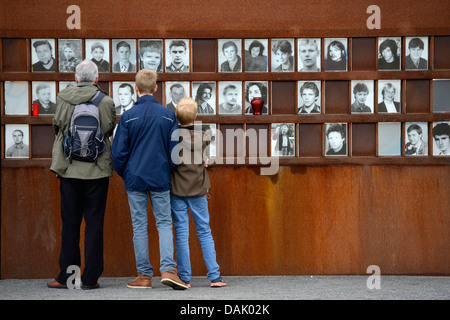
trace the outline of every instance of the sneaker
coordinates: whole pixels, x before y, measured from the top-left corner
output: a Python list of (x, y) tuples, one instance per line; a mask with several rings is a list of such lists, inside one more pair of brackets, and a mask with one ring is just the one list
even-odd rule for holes
[(175, 290), (183, 290), (188, 289), (188, 287), (179, 277), (177, 273), (177, 268), (174, 268), (170, 270), (162, 273), (161, 278), (161, 283), (162, 283), (171, 287)]
[(127, 288), (147, 289), (151, 289), (152, 287), (151, 280), (151, 276), (145, 275), (138, 273), (138, 277), (133, 281), (127, 284)]
[(226, 284), (220, 276), (219, 278), (212, 280), (211, 283), (210, 287), (213, 288), (218, 288), (226, 286)]

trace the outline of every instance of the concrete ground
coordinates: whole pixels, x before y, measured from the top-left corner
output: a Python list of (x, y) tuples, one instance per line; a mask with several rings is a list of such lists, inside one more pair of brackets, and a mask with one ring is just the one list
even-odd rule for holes
[(30, 280), (12, 279), (0, 280), (0, 300), (172, 300), (210, 300), (259, 300), (263, 301), (276, 300), (450, 300), (450, 277), (396, 276), (381, 276), (379, 282), (370, 280), (369, 276), (259, 276), (237, 277), (223, 277), (228, 286), (221, 288), (209, 288), (210, 281), (205, 277), (196, 277), (192, 279), (190, 289), (179, 291), (161, 284), (159, 277), (153, 277), (152, 282), (152, 289), (133, 289), (127, 288), (126, 284), (135, 278), (99, 278), (100, 288), (95, 290), (67, 289), (50, 289), (45, 285), (53, 279), (34, 279)]

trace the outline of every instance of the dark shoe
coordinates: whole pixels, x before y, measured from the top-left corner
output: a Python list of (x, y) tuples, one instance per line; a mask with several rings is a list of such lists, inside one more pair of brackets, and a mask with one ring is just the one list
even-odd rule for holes
[(213, 288), (218, 288), (226, 286), (226, 284), (220, 276), (219, 278), (212, 280), (211, 283), (210, 287)]
[(81, 289), (84, 290), (90, 290), (99, 288), (101, 286), (97, 283), (94, 285), (87, 285), (81, 284)]
[(52, 281), (48, 283), (47, 282), (47, 287), (50, 288), (63, 289), (67, 289), (67, 286), (63, 284), (61, 284), (56, 280), (54, 280)]
[(138, 273), (138, 277), (133, 281), (127, 284), (127, 287), (130, 288), (147, 289), (152, 289), (151, 276), (145, 275)]
[(183, 290), (188, 289), (188, 287), (179, 277), (177, 273), (177, 268), (175, 268), (168, 271), (162, 273), (161, 278), (161, 283), (162, 283), (171, 287), (175, 290)]

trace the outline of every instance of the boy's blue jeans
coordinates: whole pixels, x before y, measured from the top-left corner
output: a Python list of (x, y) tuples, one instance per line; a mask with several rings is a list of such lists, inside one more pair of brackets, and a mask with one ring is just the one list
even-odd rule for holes
[(170, 195), (169, 191), (158, 192), (150, 191), (127, 191), (131, 214), (133, 229), (133, 239), (136, 262), (137, 272), (146, 275), (153, 276), (153, 268), (149, 260), (149, 249), (147, 225), (148, 225), (147, 210), (148, 195), (149, 195), (153, 213), (155, 217), (156, 225), (159, 235), (160, 261), (160, 273), (176, 268), (176, 263), (173, 258), (174, 251), (173, 240), (173, 232), (170, 203)]
[(189, 282), (191, 278), (191, 270), (189, 246), (189, 217), (188, 208), (190, 209), (195, 225), (198, 238), (200, 242), (205, 263), (208, 271), (207, 276), (210, 281), (220, 277), (219, 266), (216, 261), (216, 255), (214, 242), (209, 224), (209, 214), (206, 196), (182, 197), (171, 194), (171, 202), (173, 221), (175, 232), (176, 254), (179, 274), (182, 281)]

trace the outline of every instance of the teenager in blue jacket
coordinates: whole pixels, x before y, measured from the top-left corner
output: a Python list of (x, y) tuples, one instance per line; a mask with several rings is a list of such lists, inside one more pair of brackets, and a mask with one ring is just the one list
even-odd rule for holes
[(170, 202), (170, 172), (175, 168), (172, 159), (172, 152), (178, 143), (178, 124), (174, 112), (160, 105), (153, 95), (157, 88), (157, 73), (151, 70), (145, 69), (138, 72), (136, 76), (135, 87), (138, 98), (133, 107), (122, 114), (113, 142), (112, 152), (113, 160), (116, 172), (123, 178), (128, 196), (134, 234), (133, 239), (138, 277), (127, 285), (132, 288), (151, 288), (151, 278), (153, 274), (153, 268), (149, 260), (149, 255), (147, 225), (147, 200), (149, 195), (159, 235), (160, 251), (160, 262), (161, 282), (175, 289), (187, 289), (186, 285), (179, 279), (176, 264), (173, 258), (174, 254), (171, 211)]

